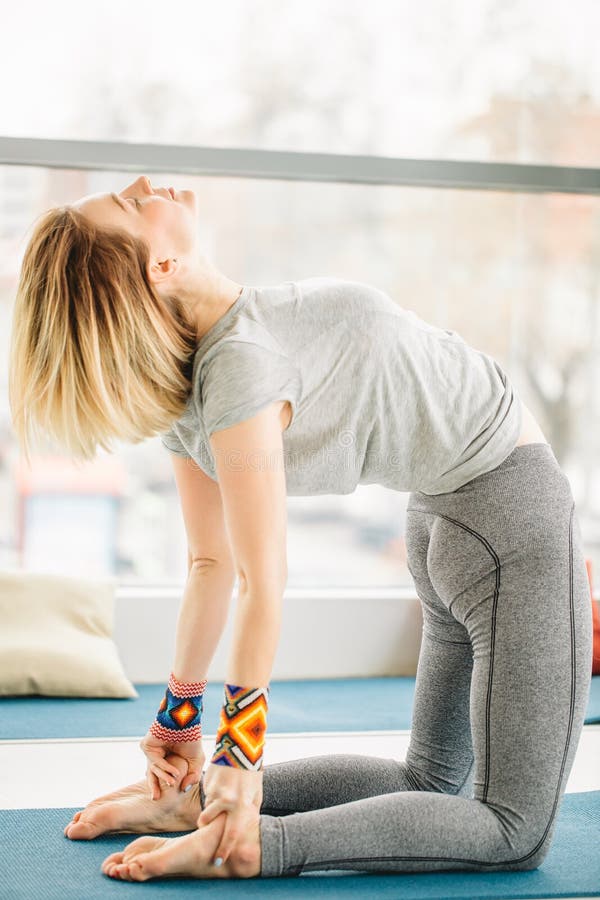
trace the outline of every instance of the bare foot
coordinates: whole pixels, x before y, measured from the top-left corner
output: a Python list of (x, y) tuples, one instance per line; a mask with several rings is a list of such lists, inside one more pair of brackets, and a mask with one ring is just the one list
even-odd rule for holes
[[(73, 819), (64, 829), (65, 836), (74, 840), (89, 840), (107, 832), (142, 833), (181, 831), (189, 831), (197, 828), (197, 819), (201, 809), (198, 784), (185, 793), (180, 791), (177, 784), (172, 787), (162, 787), (161, 796), (158, 800), (151, 801), (147, 782), (143, 780), (96, 799), (74, 815)], [(178, 756), (168, 756), (168, 761), (177, 767), (183, 777), (187, 772), (187, 763)]]
[(129, 881), (145, 881), (155, 877), (240, 878), (256, 877), (260, 875), (261, 863), (260, 829), (258, 816), (248, 827), (245, 833), (238, 841), (226, 862), (217, 868), (212, 862), (224, 829), (226, 814), (221, 814), (207, 825), (202, 826), (192, 833), (176, 838), (141, 837), (129, 844), (124, 851), (113, 853), (105, 859), (102, 865), (102, 872), (111, 877)]

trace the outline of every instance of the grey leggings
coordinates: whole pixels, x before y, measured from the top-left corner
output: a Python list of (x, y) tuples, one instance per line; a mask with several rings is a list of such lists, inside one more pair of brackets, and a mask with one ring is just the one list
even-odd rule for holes
[[(285, 876), (333, 868), (377, 872), (529, 870), (538, 867), (547, 855), (582, 728), (590, 685), (592, 650), (591, 604), (580, 531), (569, 481), (562, 471), (548, 443), (518, 445), (495, 470), (482, 474), (453, 492), (436, 495), (410, 493), (406, 527), (407, 561), (422, 605), (424, 623), (417, 675), (410, 743), (405, 761), (352, 754), (325, 755), (265, 766), (260, 826), (262, 853), (261, 876)], [(357, 726), (369, 716), (367, 710), (357, 710)]]

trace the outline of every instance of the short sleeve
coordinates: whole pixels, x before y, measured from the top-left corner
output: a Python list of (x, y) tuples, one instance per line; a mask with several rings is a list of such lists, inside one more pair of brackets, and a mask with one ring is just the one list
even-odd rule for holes
[(189, 454), (182, 444), (173, 427), (170, 430), (160, 435), (161, 442), (169, 451), (177, 455), (188, 457)]
[(260, 345), (246, 341), (229, 341), (220, 347), (207, 364), (201, 376), (202, 415), (207, 436), (252, 417), (269, 404), (278, 400), (289, 400), (292, 407), (292, 418), (290, 424), (294, 421), (301, 394), (301, 376), (295, 365), (283, 354)]

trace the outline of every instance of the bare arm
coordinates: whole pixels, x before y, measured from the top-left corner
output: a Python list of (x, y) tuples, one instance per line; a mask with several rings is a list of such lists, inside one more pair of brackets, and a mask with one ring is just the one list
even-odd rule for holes
[[(175, 655), (172, 671), (176, 683), (203, 682), (226, 622), (235, 580), (235, 570), (225, 529), (219, 486), (202, 471), (191, 458), (172, 454), (172, 460), (188, 541), (188, 575), (177, 621)], [(167, 761), (168, 753), (174, 752), (188, 760), (188, 771), (179, 786), (182, 790), (199, 780), (204, 760), (201, 739), (196, 736), (197, 722), (191, 730), (195, 733), (182, 737), (173, 733), (172, 720), (162, 707), (140, 745), (148, 760), (147, 779), (153, 799), (160, 796), (160, 779), (170, 784), (178, 777), (178, 769)], [(168, 692), (163, 702), (168, 702)]]
[(221, 493), (225, 523), (235, 566), (239, 579), (239, 594), (235, 617), (234, 634), (227, 670), (227, 682), (241, 686), (268, 686), (280, 633), (282, 601), (287, 575), (287, 510), (282, 438), (282, 403), (273, 403), (250, 419), (212, 434), (210, 441), (214, 455)]
[(227, 817), (216, 854), (225, 862), (237, 840), (249, 823), (258, 821), (262, 799), (262, 750), (266, 725), (264, 716), (270, 678), (280, 633), (282, 600), (287, 574), (287, 504), (282, 435), (285, 402), (277, 401), (266, 406), (251, 418), (212, 433), (209, 438), (214, 457), (223, 505), (224, 519), (236, 572), (239, 577), (239, 594), (235, 617), (235, 630), (227, 668), (226, 683), (244, 689), (242, 697), (249, 705), (223, 703), (215, 750), (205, 778), (206, 805), (198, 820), (199, 828), (225, 811)]
[(184, 682), (196, 682), (205, 679), (226, 622), (235, 581), (235, 569), (225, 528), (219, 485), (210, 479), (191, 459), (173, 455), (172, 460), (188, 541), (188, 575), (177, 623), (175, 656), (172, 670), (177, 679)]

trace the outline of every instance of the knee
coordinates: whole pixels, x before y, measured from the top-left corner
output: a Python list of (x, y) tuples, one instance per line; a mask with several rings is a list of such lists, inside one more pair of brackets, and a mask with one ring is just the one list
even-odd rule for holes
[(493, 810), (498, 824), (503, 847), (500, 851), (500, 864), (497, 869), (508, 871), (527, 871), (536, 869), (542, 865), (551, 847), (554, 828), (548, 826), (548, 822), (536, 822), (523, 820), (517, 825), (508, 823), (505, 814), (498, 814), (498, 810)]

